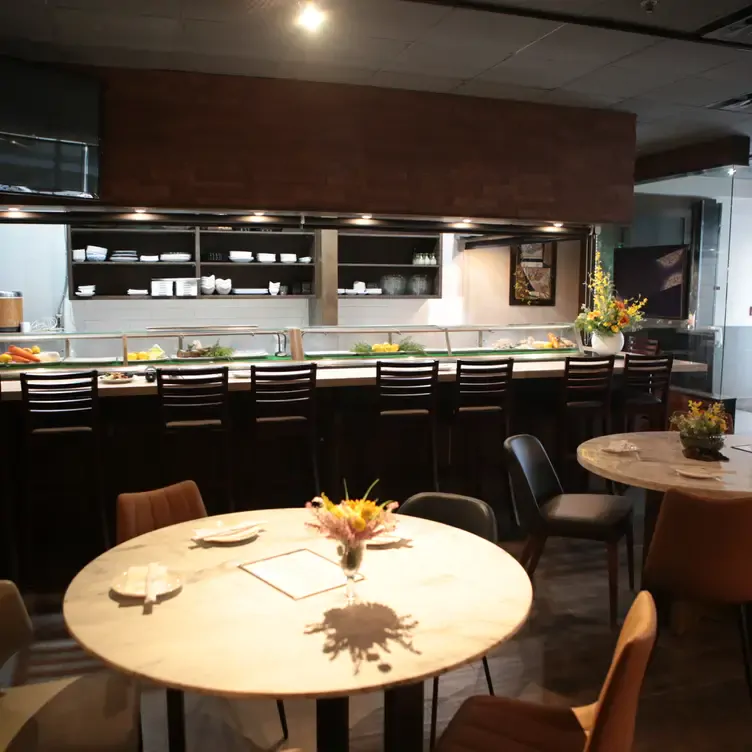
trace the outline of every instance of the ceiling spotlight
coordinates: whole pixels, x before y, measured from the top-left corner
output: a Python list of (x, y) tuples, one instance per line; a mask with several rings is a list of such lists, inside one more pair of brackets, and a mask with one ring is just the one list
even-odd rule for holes
[(21, 211), (20, 207), (8, 207), (6, 211), (9, 212), (19, 212)]
[(297, 18), (297, 25), (312, 33), (317, 32), (323, 24), (326, 18), (326, 13), (319, 8), (314, 2), (306, 2), (303, 6)]
[(468, 224), (472, 222), (472, 219), (470, 218), (464, 218), (463, 220), (462, 218), (462, 223)]
[(142, 214), (146, 213), (146, 210), (142, 208), (136, 208), (138, 209), (134, 209), (134, 212), (138, 214)]
[(366, 220), (370, 220), (372, 219), (372, 215), (370, 214), (363, 214), (361, 217), (361, 219)]
[(257, 212), (253, 212), (254, 216), (260, 217), (265, 216), (265, 212), (261, 211), (255, 211)]
[(559, 228), (563, 227), (563, 223), (561, 222), (553, 222), (552, 224), (554, 228)]
[(733, 176), (736, 172), (736, 168), (732, 167), (728, 169), (727, 172), (729, 176)]

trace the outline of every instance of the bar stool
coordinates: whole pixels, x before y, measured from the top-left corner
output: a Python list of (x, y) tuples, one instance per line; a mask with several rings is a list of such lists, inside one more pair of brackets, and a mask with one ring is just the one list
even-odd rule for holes
[(633, 354), (629, 353), (625, 355), (623, 390), (620, 401), (624, 432), (639, 431), (638, 424), (641, 419), (647, 420), (649, 430), (665, 431), (668, 419), (668, 398), (673, 362), (673, 355), (657, 356)]
[(559, 464), (562, 472), (573, 460), (576, 464), (576, 447), (585, 440), (600, 435), (611, 433), (611, 418), (613, 374), (615, 359), (613, 355), (606, 357), (567, 357), (565, 363), (565, 371), (560, 394), (557, 431)]
[(660, 355), (660, 346), (658, 340), (650, 339), (646, 337), (641, 337), (634, 335), (628, 335), (625, 352), (635, 354), (654, 356)]
[(318, 438), (316, 400), (317, 367), (315, 363), (251, 367), (251, 417), (255, 442), (261, 426), (271, 424), (296, 423), (301, 424), (306, 433), (309, 446), (309, 458), (313, 480), (313, 494), (318, 496), (321, 492), (318, 451)]
[(437, 392), (438, 388), (438, 360), (422, 360), (410, 362), (391, 362), (377, 361), (377, 383), (379, 416), (383, 429), (385, 422), (403, 418), (412, 418), (425, 419), (428, 423), (429, 450), (432, 473), (433, 490), (439, 491), (438, 456), (437, 446), (438, 438)]
[(192, 369), (157, 369), (158, 394), (160, 402), (160, 416), (161, 450), (163, 466), (167, 465), (166, 458), (169, 439), (188, 431), (218, 434), (221, 438), (221, 453), (224, 466), (226, 507), (228, 511), (234, 511), (232, 446), (229, 404), (228, 367), (190, 368)]
[[(511, 386), (514, 362), (513, 358), (495, 358), (478, 360), (457, 360), (457, 366), (452, 421), (452, 442), (454, 446), (455, 431), (462, 425), (468, 428), (482, 424), (481, 421), (492, 424), (502, 443), (509, 436), (511, 408)], [(477, 482), (476, 492), (482, 496), (482, 476), (478, 467), (477, 454), (474, 454), (476, 461), (473, 474)], [(515, 519), (519, 525), (516, 509), (514, 509)], [(470, 442), (466, 442), (466, 446), (470, 447)]]

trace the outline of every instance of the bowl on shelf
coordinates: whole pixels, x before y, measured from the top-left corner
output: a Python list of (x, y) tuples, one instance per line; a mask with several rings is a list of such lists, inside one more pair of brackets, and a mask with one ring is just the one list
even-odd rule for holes
[(300, 257), (298, 260), (299, 263), (307, 264), (311, 263), (313, 259), (309, 256), (304, 256), (306, 257)]
[(418, 274), (410, 276), (409, 289), (411, 294), (417, 296), (424, 296), (430, 294), (431, 289), (431, 285), (430, 281), (426, 275)]
[(72, 260), (75, 262), (84, 262), (86, 259), (86, 249), (73, 249), (72, 252)]
[(406, 290), (407, 282), (406, 278), (402, 275), (398, 274), (390, 274), (383, 277), (382, 276), (381, 287), (386, 295), (404, 295)]
[(296, 254), (288, 253), (280, 253), (280, 261), (283, 263), (297, 263), (298, 259)]
[(257, 258), (258, 262), (263, 263), (275, 263), (277, 260), (277, 253), (258, 253)]
[(225, 279), (217, 278), (215, 282), (215, 288), (217, 293), (221, 295), (226, 295), (230, 293), (232, 289), (232, 279)]

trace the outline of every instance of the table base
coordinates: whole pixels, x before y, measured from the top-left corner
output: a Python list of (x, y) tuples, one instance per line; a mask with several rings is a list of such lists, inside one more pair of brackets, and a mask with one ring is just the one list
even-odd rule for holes
[(384, 694), (384, 752), (422, 752), (423, 748), (424, 726), (424, 682), (406, 685), (387, 690)]
[(642, 564), (640, 576), (640, 587), (644, 586), (644, 574), (645, 566), (649, 549), (654, 533), (664, 494), (662, 491), (645, 490), (645, 507), (643, 527), (643, 535)]
[(168, 739), (169, 752), (185, 752), (186, 748), (184, 707), (184, 694), (182, 690), (166, 689), (167, 709)]
[(316, 724), (317, 748), (318, 752), (349, 752), (349, 698), (324, 699), (316, 700)]

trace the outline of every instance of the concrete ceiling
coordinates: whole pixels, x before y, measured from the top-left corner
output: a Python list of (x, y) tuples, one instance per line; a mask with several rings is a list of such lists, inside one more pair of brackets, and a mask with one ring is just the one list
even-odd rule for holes
[[(319, 0), (329, 14), (326, 25), (314, 36), (293, 24), (299, 0), (0, 0), (0, 52), (34, 59), (104, 65), (184, 70), (348, 83), (625, 110), (637, 114), (639, 150), (652, 151), (670, 144), (721, 133), (752, 133), (752, 115), (708, 109), (711, 104), (752, 91), (752, 51), (661, 38), (656, 36), (402, 0)], [(660, 0), (654, 14), (647, 15), (637, 0), (485, 0), (492, 4), (599, 17), (689, 33), (749, 5), (749, 0)]]

